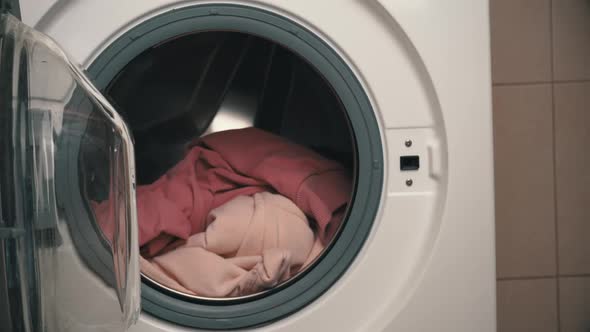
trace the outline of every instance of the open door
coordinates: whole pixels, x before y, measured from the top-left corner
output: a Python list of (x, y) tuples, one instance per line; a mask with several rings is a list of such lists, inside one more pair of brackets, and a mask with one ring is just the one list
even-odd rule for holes
[(11, 14), (0, 14), (0, 329), (8, 331), (124, 331), (137, 320), (140, 309), (137, 220), (135, 202), (135, 177), (132, 141), (127, 127), (117, 113), (51, 39), (25, 25)]

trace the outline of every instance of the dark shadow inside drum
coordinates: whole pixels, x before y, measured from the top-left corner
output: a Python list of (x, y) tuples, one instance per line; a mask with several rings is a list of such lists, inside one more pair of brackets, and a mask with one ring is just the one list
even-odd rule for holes
[[(357, 154), (355, 140), (347, 114), (340, 100), (330, 85), (313, 66), (283, 45), (253, 35), (229, 31), (208, 31), (180, 36), (160, 43), (146, 50), (132, 60), (118, 73), (105, 90), (105, 94), (125, 119), (134, 136), (137, 179), (139, 185), (152, 183), (185, 157), (188, 142), (210, 133), (253, 126), (281, 136), (315, 151), (327, 158), (337, 161), (350, 171), (351, 179), (356, 179)], [(207, 301), (243, 301), (264, 296), (266, 291), (238, 298), (206, 298), (183, 293), (161, 284), (144, 274), (144, 279), (162, 291), (188, 300)], [(282, 284), (269, 290), (273, 292), (287, 286), (315, 265), (311, 264)], [(319, 255), (316, 264), (322, 259)]]

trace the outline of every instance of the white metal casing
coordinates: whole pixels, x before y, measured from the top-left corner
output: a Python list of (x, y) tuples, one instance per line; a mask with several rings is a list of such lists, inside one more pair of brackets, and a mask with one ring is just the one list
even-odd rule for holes
[[(318, 34), (344, 58), (362, 83), (371, 100), (381, 126), (386, 166), (384, 190), (380, 210), (367, 243), (348, 271), (327, 293), (298, 313), (260, 329), (266, 331), (416, 331), (495, 332), (495, 280), (492, 124), (490, 82), (489, 15), (487, 0), (438, 1), (434, 0), (332, 0), (318, 1), (288, 0), (235, 2), (268, 9), (283, 14)], [(160, 0), (124, 1), (105, 0), (92, 2), (20, 0), (24, 22), (51, 36), (79, 63), (88, 66), (97, 55), (121, 34), (144, 20), (174, 8), (209, 2)], [(406, 176), (399, 171), (399, 156), (408, 153), (420, 154), (424, 167), (413, 178), (415, 186), (405, 186)], [(189, 331), (176, 325), (143, 314), (134, 331)], [(403, 144), (408, 138), (415, 142), (410, 149)]]

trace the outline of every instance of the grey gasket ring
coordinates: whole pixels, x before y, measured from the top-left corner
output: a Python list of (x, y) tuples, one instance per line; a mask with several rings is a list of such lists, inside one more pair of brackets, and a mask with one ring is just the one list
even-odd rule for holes
[(259, 36), (286, 46), (312, 64), (332, 86), (344, 105), (354, 133), (357, 150), (357, 178), (354, 199), (347, 219), (337, 239), (314, 268), (287, 287), (261, 298), (241, 303), (217, 304), (202, 302), (190, 302), (159, 290), (145, 281), (142, 285), (142, 308), (148, 313), (165, 320), (181, 325), (206, 329), (235, 329), (263, 325), (287, 316), (301, 309), (324, 293), (347, 269), (362, 247), (370, 231), (379, 206), (383, 183), (383, 149), (376, 118), (368, 98), (361, 85), (349, 67), (331, 47), (313, 33), (287, 18), (272, 12), (253, 7), (230, 4), (207, 4), (175, 9), (152, 18), (127, 31), (101, 53), (89, 67), (88, 72), (99, 89), (104, 89), (123, 67), (135, 57), (149, 48), (170, 38), (189, 33), (218, 30), (235, 31)]

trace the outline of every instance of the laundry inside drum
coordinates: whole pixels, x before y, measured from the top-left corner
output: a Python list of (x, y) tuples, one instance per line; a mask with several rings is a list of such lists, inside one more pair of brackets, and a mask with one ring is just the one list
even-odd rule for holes
[[(133, 133), (137, 176), (137, 200), (142, 272), (145, 282), (166, 292), (208, 300), (218, 300), (260, 296), (285, 287), (321, 262), (321, 257), (337, 239), (353, 196), (356, 158), (355, 139), (345, 110), (333, 89), (310, 63), (280, 44), (248, 34), (224, 31), (209, 31), (180, 36), (163, 42), (145, 51), (128, 63), (106, 88), (105, 94), (124, 118)], [(105, 235), (117, 231), (108, 227), (108, 194), (87, 190), (88, 199), (94, 202), (94, 214)], [(110, 178), (107, 174), (94, 174), (86, 180), (86, 188), (93, 188), (92, 182)], [(100, 156), (99, 150), (96, 156), (85, 158), (87, 169)]]

